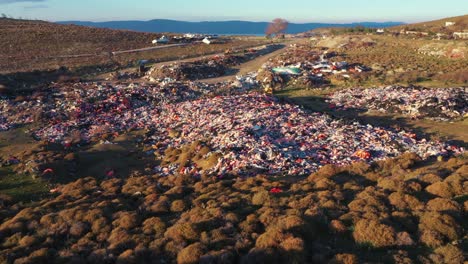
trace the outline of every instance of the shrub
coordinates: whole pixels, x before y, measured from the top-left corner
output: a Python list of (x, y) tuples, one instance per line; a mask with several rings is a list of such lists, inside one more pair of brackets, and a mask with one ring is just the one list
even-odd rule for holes
[(177, 263), (182, 264), (192, 264), (199, 263), (200, 257), (204, 254), (205, 248), (201, 243), (195, 243), (186, 247), (180, 251), (177, 255)]
[(270, 202), (270, 196), (267, 190), (261, 190), (259, 191), (253, 195), (252, 200), (252, 204), (255, 205), (262, 205), (266, 204)]
[(461, 212), (461, 206), (456, 202), (448, 199), (442, 198), (437, 198), (430, 200), (427, 204), (427, 209), (431, 211), (443, 212), (450, 213), (456, 213), (456, 214)]
[(330, 264), (355, 264), (359, 263), (358, 258), (356, 255), (352, 254), (338, 254), (334, 256), (333, 259), (328, 262)]
[(127, 249), (117, 257), (117, 262), (115, 263), (120, 264), (135, 263), (136, 259), (134, 255), (134, 251), (131, 249)]
[(461, 230), (460, 226), (454, 218), (446, 214), (442, 214), (435, 212), (428, 212), (423, 214), (420, 218), (419, 229), (423, 235), (421, 238), (422, 242), (428, 245), (434, 244), (438, 244), (438, 242), (432, 243), (429, 238), (439, 240), (439, 234), (443, 236), (445, 241), (451, 241), (459, 239)]
[(154, 235), (154, 237), (159, 237), (163, 236), (166, 229), (166, 225), (160, 218), (156, 217), (152, 217), (147, 219), (143, 222), (143, 233), (147, 235)]
[(348, 230), (347, 229), (343, 222), (339, 220), (332, 220), (329, 225), (329, 228), (332, 233), (344, 233)]
[(442, 247), (437, 248), (434, 252), (430, 257), (433, 262), (434, 260), (434, 263), (464, 263), (465, 259), (464, 252), (459, 248), (453, 245), (449, 244), (449, 245)]
[(182, 240), (190, 241), (194, 241), (198, 240), (199, 236), (198, 232), (194, 229), (193, 224), (189, 223), (178, 223), (168, 228), (164, 235), (167, 238), (177, 241), (184, 241)]
[(389, 199), (390, 203), (400, 210), (420, 210), (424, 208), (424, 204), (417, 199), (416, 197), (406, 194), (398, 192), (393, 192), (389, 197)]
[(186, 207), (185, 208), (185, 204), (183, 200), (176, 200), (171, 203), (170, 211), (171, 210), (173, 212), (182, 212), (184, 211)]
[(286, 236), (287, 235), (283, 234), (281, 230), (277, 228), (271, 228), (257, 238), (256, 243), (256, 247), (265, 249), (268, 248), (278, 247), (281, 242), (285, 240)]
[(87, 233), (89, 229), (89, 226), (86, 224), (82, 222), (77, 222), (73, 224), (72, 225), (70, 228), (70, 232), (69, 230), (70, 235), (77, 237), (80, 237)]
[(23, 247), (30, 247), (37, 243), (38, 243), (38, 241), (36, 237), (32, 236), (25, 236), (19, 240), (19, 242), (18, 244)]
[(117, 212), (114, 217), (117, 219), (111, 224), (116, 227), (120, 227), (127, 230), (130, 230), (136, 227), (139, 223), (138, 217), (136, 213), (134, 212)]
[(451, 187), (449, 183), (445, 182), (437, 182), (433, 184), (432, 184), (426, 188), (426, 191), (431, 194), (441, 197), (446, 198), (451, 198), (454, 196), (454, 192), (452, 187)]
[(368, 220), (364, 219), (357, 222), (353, 234), (353, 236), (356, 242), (362, 244), (369, 243), (376, 247), (381, 247), (392, 246), (396, 244), (396, 234), (394, 229), (390, 226), (383, 224), (378, 221), (374, 220)]

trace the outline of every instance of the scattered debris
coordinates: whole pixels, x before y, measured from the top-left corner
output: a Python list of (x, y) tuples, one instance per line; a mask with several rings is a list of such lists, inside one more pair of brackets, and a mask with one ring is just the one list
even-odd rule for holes
[(462, 118), (468, 114), (468, 88), (461, 87), (457, 88), (434, 89), (415, 87), (388, 86), (384, 88), (356, 89), (352, 89), (342, 90), (331, 95), (328, 101), (340, 110), (353, 109), (358, 109), (375, 110), (383, 112), (399, 113), (409, 115), (416, 118), (429, 118), (443, 120), (450, 120)]

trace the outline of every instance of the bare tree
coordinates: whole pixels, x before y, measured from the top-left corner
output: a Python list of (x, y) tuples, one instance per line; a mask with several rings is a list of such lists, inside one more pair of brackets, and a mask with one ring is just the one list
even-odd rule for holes
[(273, 20), (268, 26), (265, 33), (266, 33), (267, 37), (272, 37), (270, 36), (275, 35), (277, 36), (284, 33), (288, 27), (289, 23), (287, 20), (281, 18), (277, 18)]

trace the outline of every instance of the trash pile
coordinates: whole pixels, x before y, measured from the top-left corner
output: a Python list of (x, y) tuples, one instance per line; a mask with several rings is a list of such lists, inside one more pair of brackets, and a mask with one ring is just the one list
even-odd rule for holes
[[(423, 157), (448, 154), (452, 149), (456, 152), (462, 150), (448, 148), (442, 143), (417, 140), (414, 136), (403, 131), (398, 132), (335, 120), (324, 114), (311, 114), (294, 105), (280, 103), (276, 98), (256, 93), (236, 95), (218, 96), (217, 85), (172, 82), (168, 81), (158, 86), (143, 86), (133, 85), (101, 86), (91, 83), (83, 83), (71, 84), (67, 87), (51, 87), (48, 93), (37, 94), (21, 102), (1, 100), (2, 118), (2, 125), (7, 128), (41, 119), (42, 127), (31, 133), (39, 140), (60, 143), (65, 145), (76, 144), (77, 134), (80, 142), (96, 141), (104, 134), (120, 134), (130, 130), (145, 129), (152, 132), (145, 141), (153, 150), (149, 155), (163, 156), (168, 148), (177, 149), (196, 141), (204, 140), (211, 151), (205, 155), (219, 158), (212, 168), (201, 171), (197, 164), (189, 164), (182, 170), (204, 174), (222, 174), (231, 173), (241, 175), (249, 175), (260, 172), (272, 174), (309, 174), (327, 163), (342, 165), (358, 160), (372, 161), (396, 156), (406, 151), (412, 151)], [(239, 91), (244, 91), (256, 83), (254, 76), (238, 77)], [(155, 168), (157, 172), (169, 174), (180, 172), (181, 168), (174, 165), (165, 167)]]
[(462, 118), (468, 114), (468, 88), (464, 87), (455, 88), (433, 89), (418, 87), (411, 87), (389, 86), (384, 88), (358, 89), (352, 89), (342, 90), (331, 95), (328, 102), (340, 110), (353, 109), (358, 109), (375, 110), (383, 112), (399, 113), (409, 115), (415, 118), (427, 118), (443, 120), (450, 120)]
[(156, 81), (165, 78), (170, 78), (182, 81), (185, 80), (196, 80), (219, 77), (225, 75), (229, 69), (229, 68), (243, 63), (262, 55), (273, 51), (281, 47), (277, 45), (268, 45), (263, 47), (249, 49), (235, 54), (230, 54), (216, 55), (210, 58), (197, 60), (192, 62), (187, 62), (175, 63), (151, 68), (146, 74), (146, 79), (153, 81)]
[[(114, 85), (110, 84), (87, 83), (53, 84), (45, 90), (29, 96), (25, 96), (20, 100), (4, 97), (0, 99), (0, 131), (6, 131), (18, 126), (40, 121), (47, 124), (52, 124), (47, 130), (41, 129), (34, 134), (39, 138), (47, 138), (53, 141), (63, 141), (63, 135), (69, 134), (77, 128), (88, 128), (80, 131), (88, 131), (81, 134), (85, 142), (98, 134), (90, 132), (103, 130), (111, 132), (143, 127), (140, 122), (135, 122), (131, 120), (144, 120), (149, 111), (153, 111), (165, 103), (175, 103), (187, 100), (193, 100), (203, 97), (210, 97), (222, 94), (242, 93), (257, 88), (256, 73), (252, 72), (243, 76), (237, 76), (236, 80), (213, 84), (185, 81), (179, 81), (169, 78), (165, 78), (153, 85), (127, 84)], [(92, 125), (96, 118), (105, 123), (105, 127)], [(110, 124), (119, 124), (117, 127)]]
[(423, 46), (418, 49), (418, 53), (425, 55), (439, 57), (444, 57), (454, 59), (465, 59), (468, 55), (468, 49), (465, 43), (453, 41), (454, 42), (442, 43), (433, 43), (427, 44)]
[(173, 63), (174, 64), (164, 65), (157, 68), (153, 68), (148, 71), (147, 75), (150, 78), (158, 79), (167, 77), (179, 80), (193, 80), (211, 78), (217, 77), (225, 75), (228, 68), (220, 61), (213, 59), (206, 59), (193, 62)]
[(276, 58), (272, 59), (263, 65), (259, 72), (259, 80), (266, 91), (271, 91), (279, 89), (287, 84), (292, 85), (298, 85), (311, 88), (329, 83), (329, 77), (333, 75), (339, 75), (347, 79), (351, 78), (353, 75), (372, 70), (370, 68), (360, 64), (350, 64), (344, 61), (340, 62), (333, 62), (328, 59), (335, 57), (336, 54), (327, 50), (323, 51), (315, 50), (311, 49), (309, 45), (299, 45), (295, 44), (288, 47), (286, 52)]

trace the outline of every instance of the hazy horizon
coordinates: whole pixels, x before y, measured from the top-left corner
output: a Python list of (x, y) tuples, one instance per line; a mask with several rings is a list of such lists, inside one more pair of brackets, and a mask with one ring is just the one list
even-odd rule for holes
[(282, 17), (293, 23), (342, 23), (365, 22), (397, 22), (412, 23), (468, 14), (468, 7), (463, 0), (451, 0), (432, 2), (420, 0), (408, 1), (404, 0), (384, 1), (358, 0), (353, 1), (339, 0), (331, 2), (324, 2), (300, 0), (286, 5), (281, 1), (277, 0), (252, 2), (254, 1), (241, 0), (226, 2), (211, 0), (190, 1), (184, 0), (175, 0), (159, 3), (149, 0), (142, 0), (137, 3), (125, 0), (102, 0), (98, 1), (88, 0), (75, 1), (67, 0), (0, 0), (0, 13), (16, 18), (35, 19), (50, 21), (70, 21), (74, 20), (96, 22), (137, 20), (142, 21), (157, 19), (179, 20), (191, 22), (210, 21), (231, 21), (236, 20), (258, 22), (266, 22), (278, 17)]

